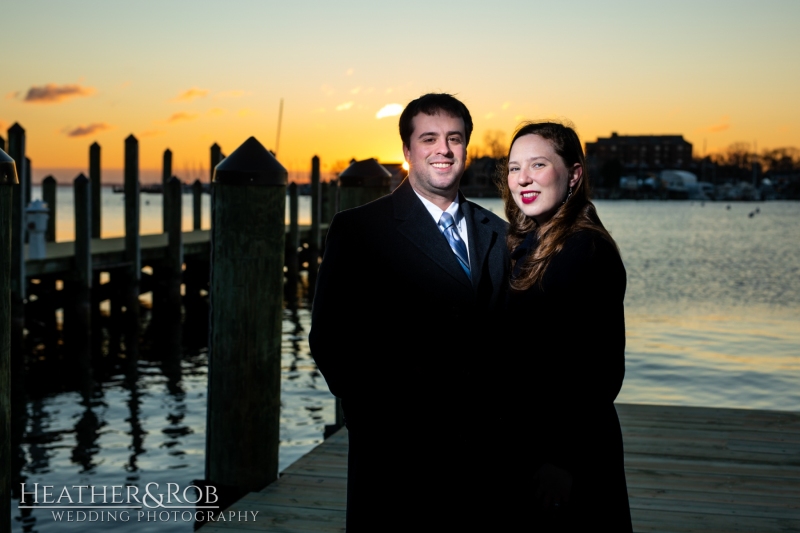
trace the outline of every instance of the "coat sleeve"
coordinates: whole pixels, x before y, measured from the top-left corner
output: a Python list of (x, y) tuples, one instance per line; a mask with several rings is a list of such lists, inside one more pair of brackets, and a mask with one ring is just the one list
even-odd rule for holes
[(552, 273), (546, 281), (551, 313), (550, 331), (552, 335), (545, 355), (546, 365), (542, 370), (544, 398), (541, 404), (543, 418), (547, 420), (549, 449), (547, 461), (571, 470), (584, 468), (608, 452), (607, 446), (616, 441), (619, 430), (613, 403), (621, 388), (625, 371), (624, 352), (625, 348), (624, 297), (626, 281), (625, 270), (616, 248), (610, 243), (598, 237), (584, 235), (570, 241), (550, 266)]
[(358, 224), (354, 223), (351, 213), (343, 212), (335, 216), (329, 228), (324, 255), (318, 274), (312, 310), (311, 329), (309, 335), (309, 343), (312, 356), (326, 380), (331, 391), (336, 397), (345, 398), (355, 393), (361, 382), (357, 374), (365, 357), (366, 343), (363, 339), (363, 332), (369, 331), (369, 324), (365, 323), (365, 312), (370, 306), (366, 287), (369, 283), (365, 266), (369, 263), (365, 258)]

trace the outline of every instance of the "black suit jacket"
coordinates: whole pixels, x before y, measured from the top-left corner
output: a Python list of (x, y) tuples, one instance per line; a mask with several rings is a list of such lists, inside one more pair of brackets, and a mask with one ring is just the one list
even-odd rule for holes
[(309, 340), (312, 354), (333, 393), (342, 399), (350, 441), (348, 473), (348, 531), (417, 528), (430, 524), (421, 518), (430, 514), (444, 526), (475, 522), (473, 502), (479, 500), (480, 479), (487, 471), (487, 431), (493, 415), (488, 407), (492, 378), (488, 371), (495, 353), (493, 333), (506, 292), (509, 259), (505, 241), (505, 222), (491, 212), (461, 198), (461, 208), (468, 227), (471, 279), (467, 276), (429, 213), (406, 180), (394, 193), (363, 206), (337, 214), (330, 227), (317, 283)]

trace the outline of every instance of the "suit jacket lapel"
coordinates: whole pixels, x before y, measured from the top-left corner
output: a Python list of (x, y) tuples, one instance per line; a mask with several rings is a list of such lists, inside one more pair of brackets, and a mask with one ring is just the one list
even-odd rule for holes
[(471, 281), (466, 275), (446, 240), (439, 230), (430, 214), (419, 199), (406, 179), (392, 194), (395, 218), (400, 220), (396, 229), (407, 238), (427, 256), (452, 276), (467, 286), (471, 286)]
[(469, 246), (470, 266), (473, 281), (473, 285), (477, 287), (483, 273), (483, 267), (489, 250), (496, 238), (495, 232), (491, 229), (488, 217), (476, 210), (460, 193), (460, 208), (466, 220), (467, 226)]

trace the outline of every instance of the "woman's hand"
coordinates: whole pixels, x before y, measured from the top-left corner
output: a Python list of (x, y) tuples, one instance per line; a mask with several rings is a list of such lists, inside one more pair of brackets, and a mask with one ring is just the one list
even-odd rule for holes
[(544, 463), (534, 476), (533, 480), (535, 489), (535, 498), (541, 507), (547, 509), (547, 508), (564, 506), (569, 502), (572, 483), (572, 475), (567, 471), (549, 463)]

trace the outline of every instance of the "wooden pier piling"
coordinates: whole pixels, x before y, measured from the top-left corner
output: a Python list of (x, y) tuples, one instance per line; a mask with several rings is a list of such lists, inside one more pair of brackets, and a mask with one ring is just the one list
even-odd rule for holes
[(182, 185), (179, 179), (173, 176), (166, 184), (164, 189), (166, 210), (165, 224), (168, 235), (168, 244), (165, 268), (166, 288), (165, 294), (166, 298), (165, 321), (170, 329), (180, 332), (181, 312), (181, 297), (182, 269), (184, 260), (183, 253), (182, 228)]
[(17, 184), (13, 185), (12, 212), (11, 275), (11, 331), (12, 369), (21, 363), (20, 359), (23, 353), (24, 307), (24, 301), (26, 297), (26, 283), (24, 250), (25, 232), (25, 178), (26, 174), (24, 166), (25, 156), (25, 130), (16, 122), (8, 131), (8, 137), (9, 155), (16, 164)]
[(57, 210), (56, 191), (57, 183), (55, 178), (51, 174), (42, 180), (42, 200), (47, 205), (49, 212), (48, 216), (47, 229), (45, 233), (45, 242), (56, 242), (56, 216)]
[(214, 176), (214, 172), (216, 167), (222, 160), (222, 153), (221, 148), (216, 142), (210, 148), (210, 181), (212, 181)]
[(311, 186), (311, 234), (309, 238), (308, 282), (309, 290), (309, 301), (313, 301), (315, 287), (321, 247), (321, 222), (322, 208), (321, 200), (320, 161), (319, 157), (315, 155), (312, 159)]
[(125, 320), (124, 333), (127, 359), (133, 364), (138, 357), (139, 303), (139, 286), (141, 279), (140, 209), (139, 184), (139, 157), (138, 140), (131, 134), (125, 140), (124, 190), (125, 194), (125, 257), (129, 264), (124, 290)]
[(360, 206), (379, 198), (389, 193), (391, 173), (373, 158), (360, 161), (353, 161), (339, 176), (339, 211)]
[(71, 315), (74, 321), (65, 328), (71, 341), (71, 351), (76, 361), (83, 392), (89, 392), (91, 382), (92, 301), (92, 292), (93, 274), (91, 248), (92, 237), (91, 232), (92, 208), (91, 193), (91, 183), (85, 175), (80, 174), (74, 181), (75, 235), (75, 250), (74, 279), (69, 282), (71, 302), (66, 304), (72, 308)]
[(202, 195), (203, 191), (202, 184), (198, 178), (192, 185), (193, 213), (193, 230), (200, 230), (202, 226)]
[(206, 457), (206, 481), (229, 493), (243, 493), (261, 488), (275, 480), (278, 472), (280, 393), (280, 364), (287, 171), (253, 136), (216, 167), (212, 188), (212, 201), (210, 323)]
[(328, 224), (332, 221), (333, 217), (338, 210), (338, 183), (333, 181), (321, 184), (321, 205), (320, 209), (321, 213), (321, 222), (324, 224)]
[[(93, 238), (101, 238), (101, 205), (102, 201), (101, 196), (101, 147), (96, 141), (90, 146), (89, 153), (89, 179), (91, 184), (92, 212), (91, 230)], [(51, 218), (55, 220), (54, 211), (51, 211)]]
[(0, 530), (11, 530), (11, 507), (8, 503), (11, 499), (11, 382), (11, 311), (12, 289), (12, 210), (13, 189), (18, 182), (14, 160), (0, 148), (0, 503)]
[(162, 230), (165, 234), (168, 230), (167, 213), (167, 204), (166, 191), (169, 180), (173, 177), (172, 170), (172, 152), (170, 149), (166, 149), (163, 154), (162, 171)]
[(298, 297), (299, 273), (299, 249), (300, 245), (299, 232), (299, 212), (298, 189), (296, 182), (292, 182), (289, 186), (289, 204), (290, 218), (288, 238), (286, 249), (287, 256), (286, 257), (287, 278), (286, 287), (286, 299), (289, 307), (293, 308), (297, 307)]

